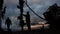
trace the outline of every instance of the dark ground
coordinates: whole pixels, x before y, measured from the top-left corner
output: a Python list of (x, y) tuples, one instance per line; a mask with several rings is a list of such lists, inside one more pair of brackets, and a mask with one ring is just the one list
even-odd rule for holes
[(58, 29), (51, 29), (45, 30), (41, 29), (38, 29), (29, 31), (28, 30), (24, 31), (14, 31), (16, 32), (9, 31), (5, 31), (1, 30), (0, 33), (1, 34), (60, 34), (60, 30)]

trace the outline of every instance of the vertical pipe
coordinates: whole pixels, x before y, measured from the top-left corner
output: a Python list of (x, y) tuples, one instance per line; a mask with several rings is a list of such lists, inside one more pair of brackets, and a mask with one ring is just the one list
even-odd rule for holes
[(3, 4), (3, 0), (0, 0), (0, 30), (1, 28), (1, 20), (2, 10)]

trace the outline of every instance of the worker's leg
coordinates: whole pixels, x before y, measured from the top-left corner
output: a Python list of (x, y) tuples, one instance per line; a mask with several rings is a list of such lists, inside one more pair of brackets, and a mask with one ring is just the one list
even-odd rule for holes
[(10, 30), (10, 25), (7, 25), (7, 29)]

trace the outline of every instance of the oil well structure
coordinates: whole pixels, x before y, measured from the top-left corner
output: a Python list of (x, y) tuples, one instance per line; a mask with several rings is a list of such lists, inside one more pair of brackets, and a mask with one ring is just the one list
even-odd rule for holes
[(59, 22), (60, 24), (60, 6), (58, 6), (55, 2), (55, 4), (49, 7), (47, 11), (43, 13), (44, 16), (46, 21), (48, 21), (46, 22), (50, 24), (50, 28), (57, 29), (59, 29), (60, 25)]

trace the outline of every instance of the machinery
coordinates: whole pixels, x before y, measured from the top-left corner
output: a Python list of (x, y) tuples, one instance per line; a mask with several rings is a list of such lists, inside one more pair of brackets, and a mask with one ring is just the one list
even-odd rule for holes
[(48, 21), (46, 22), (50, 24), (50, 28), (54, 28), (58, 29), (59, 28), (60, 18), (60, 8), (55, 2), (55, 4), (49, 7), (47, 11), (43, 13), (44, 16), (46, 21)]

